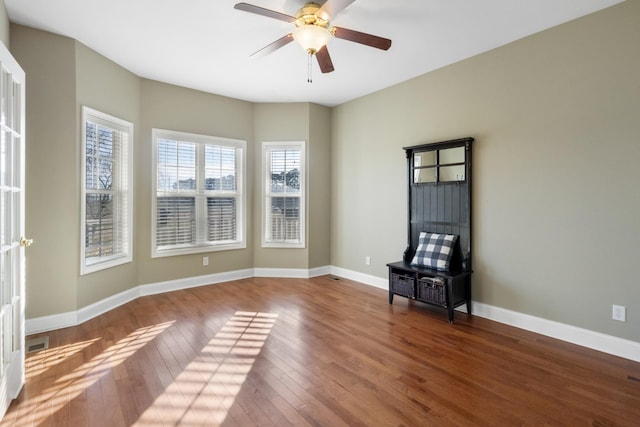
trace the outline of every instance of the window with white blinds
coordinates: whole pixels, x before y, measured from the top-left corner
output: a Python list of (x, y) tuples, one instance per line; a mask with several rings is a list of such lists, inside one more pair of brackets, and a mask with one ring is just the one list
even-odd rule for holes
[(154, 129), (153, 134), (154, 158), (154, 193), (152, 223), (152, 256), (157, 257), (220, 250), (246, 248), (244, 230), (244, 192), (243, 187), (246, 141)]
[(86, 274), (132, 261), (132, 178), (130, 164), (134, 124), (84, 106), (82, 113), (83, 130), (82, 135), (83, 152), (82, 161), (82, 203), (81, 213), (82, 217), (81, 240), (81, 274)]
[(305, 190), (305, 142), (294, 141), (296, 142), (263, 142), (262, 150), (264, 165), (264, 172), (263, 185), (264, 191), (263, 214), (263, 247), (293, 247), (300, 248), (305, 246), (305, 216), (304, 212), (305, 202), (304, 198)]

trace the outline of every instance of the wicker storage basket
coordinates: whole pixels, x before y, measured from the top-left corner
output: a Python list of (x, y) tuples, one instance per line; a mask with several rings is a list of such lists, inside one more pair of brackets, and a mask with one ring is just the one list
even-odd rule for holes
[(446, 291), (445, 280), (441, 278), (427, 277), (418, 278), (417, 289), (417, 299), (426, 302), (444, 307), (447, 307)]
[(412, 298), (414, 297), (414, 281), (413, 277), (410, 277), (393, 273), (392, 272), (390, 286), (393, 293), (407, 297)]

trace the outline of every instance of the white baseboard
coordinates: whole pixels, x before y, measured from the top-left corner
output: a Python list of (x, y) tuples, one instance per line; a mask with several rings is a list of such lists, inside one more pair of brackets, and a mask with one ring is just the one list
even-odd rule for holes
[(342, 268), (333, 266), (331, 266), (331, 274), (372, 286), (383, 289), (388, 290), (388, 279), (386, 278), (383, 279), (376, 276), (366, 274)]
[(138, 286), (140, 290), (140, 296), (145, 296), (185, 289), (207, 285), (220, 283), (254, 277), (253, 269), (247, 269), (192, 277), (142, 285)]
[(317, 277), (331, 274), (331, 271), (332, 267), (330, 266), (325, 266), (321, 267), (318, 267), (310, 269), (309, 270), (309, 278)]
[(134, 300), (140, 296), (139, 287), (136, 287), (106, 298), (102, 300), (84, 307), (77, 311), (76, 324), (80, 324), (95, 317), (96, 317), (113, 309)]
[[(327, 266), (311, 269), (273, 269), (265, 268), (247, 269), (141, 285), (82, 308), (76, 311), (30, 319), (26, 320), (25, 330), (28, 335), (77, 325), (135, 299), (141, 296), (150, 295), (252, 277), (310, 278), (328, 274), (332, 274), (382, 289), (388, 290), (388, 279), (370, 275), (334, 266)], [(472, 310), (474, 315), (603, 352), (635, 361), (640, 362), (640, 343), (545, 319), (478, 302), (472, 301)], [(464, 311), (463, 307), (458, 309)]]
[(310, 278), (330, 274), (331, 270), (330, 266), (324, 266), (311, 269), (301, 269), (279, 268), (253, 268), (253, 277), (286, 278)]
[[(474, 315), (519, 328), (606, 353), (635, 361), (640, 362), (640, 343), (573, 326), (510, 310), (478, 302), (472, 300), (472, 311)], [(332, 266), (331, 273), (372, 286), (388, 290), (388, 280)], [(462, 306), (456, 309), (466, 313), (466, 307)]]
[(255, 277), (272, 277), (305, 278), (317, 277), (321, 275), (330, 274), (330, 266), (308, 269), (247, 269), (186, 278), (148, 284), (144, 284), (104, 299), (75, 311), (29, 319), (25, 320), (25, 330), (27, 335), (54, 330), (77, 325), (127, 303), (141, 296), (151, 295), (202, 286)]
[(25, 320), (25, 331), (26, 335), (49, 331), (63, 328), (79, 324), (78, 319), (78, 311), (73, 311), (71, 312), (61, 313), (57, 314), (28, 319)]
[(474, 315), (485, 318), (547, 336), (624, 358), (640, 362), (640, 343), (569, 325), (510, 310), (473, 301), (472, 306), (472, 311)]

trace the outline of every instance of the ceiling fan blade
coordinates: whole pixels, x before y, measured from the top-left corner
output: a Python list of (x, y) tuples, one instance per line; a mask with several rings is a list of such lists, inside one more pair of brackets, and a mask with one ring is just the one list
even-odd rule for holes
[(347, 40), (383, 50), (388, 50), (393, 42), (389, 39), (353, 30), (343, 28), (333, 27), (331, 30), (335, 37), (338, 38)]
[(315, 53), (315, 55), (322, 73), (329, 73), (334, 71), (334, 67), (326, 45), (319, 50)]
[(258, 58), (266, 55), (273, 52), (289, 43), (293, 41), (293, 37), (291, 33), (290, 33), (271, 43), (259, 50), (249, 56)]
[(331, 19), (335, 19), (335, 17), (347, 7), (356, 0), (327, 0), (324, 4), (320, 9), (319, 12), (326, 13)]
[(264, 16), (276, 19), (290, 23), (294, 22), (295, 18), (292, 16), (282, 13), (268, 9), (246, 3), (242, 2), (238, 3), (234, 6), (235, 9)]

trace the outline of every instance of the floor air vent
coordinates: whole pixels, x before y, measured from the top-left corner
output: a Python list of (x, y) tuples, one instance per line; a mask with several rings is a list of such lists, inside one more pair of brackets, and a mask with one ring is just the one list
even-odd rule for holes
[(34, 338), (26, 341), (26, 345), (27, 353), (30, 353), (48, 349), (49, 345), (49, 336), (43, 336), (41, 337)]
[(335, 281), (340, 281), (341, 279), (341, 278), (333, 276), (330, 276), (329, 279)]

